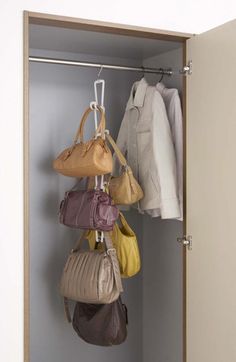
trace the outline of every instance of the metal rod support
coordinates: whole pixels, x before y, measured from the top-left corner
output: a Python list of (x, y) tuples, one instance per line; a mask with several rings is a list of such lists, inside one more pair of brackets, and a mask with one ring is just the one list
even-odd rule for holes
[(40, 57), (30, 56), (29, 59), (30, 62), (37, 62), (42, 63), (57, 64), (74, 66), (89, 67), (107, 69), (111, 69), (127, 71), (133, 71), (146, 73), (150, 73), (161, 74), (171, 76), (173, 73), (172, 69), (152, 68), (137, 67), (127, 66), (116, 65), (104, 64), (89, 62), (72, 60), (60, 59), (52, 58)]

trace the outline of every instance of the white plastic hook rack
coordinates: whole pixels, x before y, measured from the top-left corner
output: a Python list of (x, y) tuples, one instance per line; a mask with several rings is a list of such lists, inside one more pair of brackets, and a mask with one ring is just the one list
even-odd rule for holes
[(95, 235), (96, 243), (100, 242), (103, 243), (104, 241), (104, 232), (102, 231), (95, 230)]
[(99, 103), (98, 100), (98, 89), (97, 91), (98, 85), (102, 84), (101, 85), (101, 100), (100, 104), (103, 108), (104, 104), (104, 100), (105, 88), (105, 80), (103, 79), (97, 79), (94, 83), (94, 87), (95, 99), (97, 103)]
[[(98, 110), (97, 106), (100, 105), (101, 109), (102, 107), (105, 112), (104, 102), (105, 88), (105, 80), (103, 79), (98, 79), (94, 82), (94, 86), (95, 102), (90, 102), (90, 106), (94, 111), (94, 117), (95, 125), (95, 129), (97, 129), (98, 125), (97, 110)], [(100, 181), (101, 188), (104, 192), (104, 177), (102, 174), (101, 179), (101, 183)], [(98, 86), (101, 85), (101, 96), (100, 101), (99, 103), (98, 96)], [(95, 188), (97, 188), (98, 184), (98, 179), (96, 175), (95, 177)], [(102, 70), (102, 66), (101, 68), (98, 75), (98, 78)], [(101, 136), (105, 137), (105, 134)], [(96, 234), (96, 238), (97, 240), (97, 236)], [(98, 136), (97, 134), (96, 137)]]
[[(105, 111), (104, 103), (105, 87), (105, 80), (101, 79), (97, 79), (94, 83), (94, 87), (95, 101), (96, 105), (100, 105)], [(95, 127), (97, 130), (98, 125), (97, 114), (97, 108), (95, 105), (94, 110)], [(101, 99), (99, 103), (98, 99), (98, 85), (100, 85), (101, 83)]]

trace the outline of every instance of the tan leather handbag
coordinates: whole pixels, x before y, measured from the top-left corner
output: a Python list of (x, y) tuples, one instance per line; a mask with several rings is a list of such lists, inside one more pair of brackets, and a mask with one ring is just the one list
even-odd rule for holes
[(122, 167), (122, 174), (116, 177), (111, 176), (109, 183), (109, 192), (115, 204), (128, 205), (132, 204), (142, 199), (144, 195), (140, 185), (135, 178), (131, 169), (128, 165), (125, 158), (116, 144), (109, 134), (106, 137), (112, 146), (119, 161)]
[(99, 133), (103, 135), (105, 130), (105, 115), (102, 108), (98, 107), (101, 117), (100, 123), (95, 133), (95, 137), (84, 143), (83, 134), (85, 121), (92, 109), (88, 108), (85, 112), (82, 118), (72, 146), (66, 149), (54, 160), (53, 165), (54, 170), (66, 176), (75, 177), (80, 177), (100, 175), (110, 173), (112, 170), (113, 161), (111, 152), (104, 139), (100, 136), (96, 137)]
[[(108, 186), (107, 190), (113, 200), (114, 204), (119, 205), (130, 205), (142, 199), (144, 195), (140, 185), (135, 178), (131, 169), (128, 165), (126, 160), (113, 139), (109, 134), (106, 134), (106, 137), (111, 145), (121, 165), (122, 171), (121, 175), (115, 177), (113, 176), (108, 176), (105, 181), (107, 182)], [(90, 177), (88, 181), (88, 189), (93, 189), (95, 186), (95, 181), (93, 177)]]
[[(135, 234), (127, 222), (123, 214), (120, 211), (120, 218), (121, 226), (116, 223), (112, 231), (109, 232), (114, 246), (116, 250), (120, 268), (121, 277), (126, 278), (131, 277), (138, 273), (141, 267), (141, 263), (139, 249), (137, 239)], [(87, 232), (85, 237), (88, 239), (91, 250), (95, 249), (96, 242), (96, 238), (95, 231), (91, 230)], [(99, 243), (100, 250), (103, 250), (103, 243)]]
[(117, 261), (116, 251), (113, 247), (109, 234), (105, 232), (106, 251), (94, 250), (81, 250), (81, 245), (84, 239), (85, 232), (76, 244), (75, 248), (71, 251), (63, 271), (60, 286), (60, 294), (66, 298), (86, 303), (90, 303), (103, 304), (110, 303), (118, 299), (119, 295), (123, 291), (120, 273), (118, 259)]

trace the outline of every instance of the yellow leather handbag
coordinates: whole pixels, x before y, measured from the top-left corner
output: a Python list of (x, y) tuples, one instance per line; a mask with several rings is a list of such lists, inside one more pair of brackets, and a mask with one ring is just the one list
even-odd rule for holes
[(112, 155), (110, 150), (106, 143), (105, 139), (96, 135), (100, 134), (103, 135), (105, 130), (105, 115), (102, 108), (98, 107), (101, 117), (100, 122), (95, 134), (95, 137), (84, 143), (83, 135), (84, 125), (87, 118), (92, 109), (88, 108), (85, 112), (82, 118), (72, 146), (66, 149), (54, 160), (53, 165), (54, 170), (66, 176), (75, 177), (80, 177), (100, 175), (111, 173), (113, 164)]
[[(138, 273), (141, 267), (141, 263), (139, 249), (136, 236), (134, 232), (130, 227), (124, 217), (122, 213), (120, 213), (120, 217), (121, 227), (116, 223), (112, 231), (109, 232), (113, 245), (116, 250), (117, 256), (119, 262), (121, 277), (126, 278), (131, 277)], [(90, 249), (95, 250), (96, 240), (95, 231), (91, 230), (86, 233), (85, 236), (89, 241)], [(103, 249), (102, 243), (99, 244), (99, 249)]]

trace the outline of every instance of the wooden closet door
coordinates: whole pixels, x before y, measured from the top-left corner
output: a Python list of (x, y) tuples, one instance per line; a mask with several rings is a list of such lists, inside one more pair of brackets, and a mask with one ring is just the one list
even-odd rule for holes
[(193, 241), (192, 250), (187, 252), (187, 362), (236, 362), (236, 19), (208, 32), (195, 36), (187, 41), (187, 58), (193, 60), (193, 74), (187, 79), (187, 212), (186, 216), (187, 228), (187, 234), (192, 235)]

